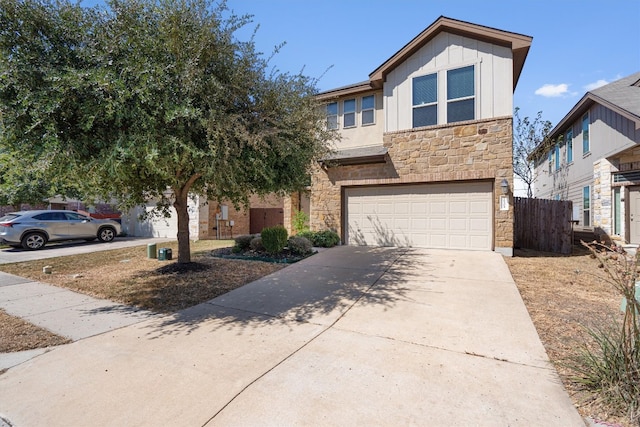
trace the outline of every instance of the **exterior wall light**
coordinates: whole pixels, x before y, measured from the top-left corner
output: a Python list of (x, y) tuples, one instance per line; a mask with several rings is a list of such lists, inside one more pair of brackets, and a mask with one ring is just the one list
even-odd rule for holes
[(508, 181), (504, 178), (503, 178), (500, 185), (501, 189), (503, 195), (507, 195), (509, 191), (509, 186)]

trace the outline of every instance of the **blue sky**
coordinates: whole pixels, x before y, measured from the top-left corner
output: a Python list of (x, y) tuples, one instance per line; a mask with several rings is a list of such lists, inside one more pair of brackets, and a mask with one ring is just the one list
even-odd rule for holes
[[(259, 49), (268, 56), (276, 45), (287, 43), (271, 61), (278, 69), (295, 73), (301, 70), (307, 75), (319, 78), (318, 89), (325, 90), (367, 80), (369, 74), (441, 15), (499, 29), (532, 36), (533, 42), (514, 96), (514, 106), (520, 107), (522, 116), (535, 116), (538, 111), (555, 125), (589, 89), (640, 71), (640, 0), (411, 0), (228, 0), (228, 5), (237, 15), (253, 14), (253, 26), (260, 25), (255, 39)], [(90, 5), (100, 0), (84, 0), (82, 5)], [(250, 35), (251, 31), (239, 33), (241, 37)]]

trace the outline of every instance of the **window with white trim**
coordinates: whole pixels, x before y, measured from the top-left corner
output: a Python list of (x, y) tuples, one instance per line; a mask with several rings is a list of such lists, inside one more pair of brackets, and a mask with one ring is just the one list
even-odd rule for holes
[(368, 96), (362, 97), (361, 103), (361, 119), (362, 125), (370, 125), (375, 123), (375, 95)]
[(326, 105), (327, 125), (327, 129), (333, 130), (338, 129), (338, 102), (333, 102)]
[(589, 115), (588, 113), (583, 116), (582, 121), (582, 130), (583, 150), (583, 154), (586, 154), (590, 152), (589, 129)]
[(567, 159), (567, 163), (569, 163), (573, 162), (573, 129), (570, 129), (566, 131), (565, 135)]
[(356, 99), (348, 99), (343, 101), (343, 128), (356, 127)]
[(438, 96), (437, 87), (437, 73), (427, 75), (413, 78), (413, 128), (433, 125), (437, 125), (437, 100)]
[(591, 201), (590, 186), (584, 186), (583, 189), (583, 202), (582, 206), (583, 212), (583, 226), (587, 227), (591, 226), (590, 215), (590, 203)]
[(447, 71), (447, 123), (451, 123), (475, 119), (475, 78), (474, 65)]

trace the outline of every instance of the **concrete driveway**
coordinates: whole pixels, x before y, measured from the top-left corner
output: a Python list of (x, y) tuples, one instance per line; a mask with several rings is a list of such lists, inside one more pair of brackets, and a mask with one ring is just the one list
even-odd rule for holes
[(169, 316), (148, 320), (54, 349), (0, 375), (0, 414), (17, 426), (78, 426), (83, 425), (152, 426), (415, 425), (584, 426), (549, 361), (502, 257), (497, 253), (383, 248), (335, 247), (206, 303)]
[(77, 241), (54, 243), (49, 244), (40, 250), (32, 251), (14, 248), (10, 248), (0, 249), (0, 264), (12, 263), (46, 259), (55, 257), (73, 255), (91, 252), (103, 251), (128, 247), (144, 245), (151, 243), (158, 243), (176, 240), (175, 239), (159, 238), (119, 237), (118, 237), (111, 242), (103, 243), (98, 241), (88, 242), (81, 240)]

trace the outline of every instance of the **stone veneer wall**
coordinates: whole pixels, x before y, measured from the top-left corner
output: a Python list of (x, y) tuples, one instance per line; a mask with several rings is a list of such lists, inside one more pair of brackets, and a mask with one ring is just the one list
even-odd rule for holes
[(388, 148), (388, 161), (384, 164), (372, 164), (332, 167), (325, 170), (318, 168), (312, 176), (311, 199), (311, 226), (312, 230), (331, 229), (342, 235), (342, 186), (418, 183), (451, 182), (470, 180), (494, 180), (494, 244), (496, 249), (508, 254), (512, 253), (513, 241), (513, 207), (511, 202), (509, 211), (500, 211), (499, 204), (501, 194), (500, 183), (505, 178), (509, 184), (509, 188), (513, 190), (512, 145), (512, 117), (499, 118), (386, 133), (383, 139), (384, 146)]
[(592, 224), (597, 234), (604, 232), (608, 236), (613, 236), (613, 220), (612, 197), (611, 172), (613, 168), (611, 163), (606, 159), (600, 159), (594, 163), (593, 169), (594, 173), (593, 195), (592, 208), (592, 213), (593, 217)]

